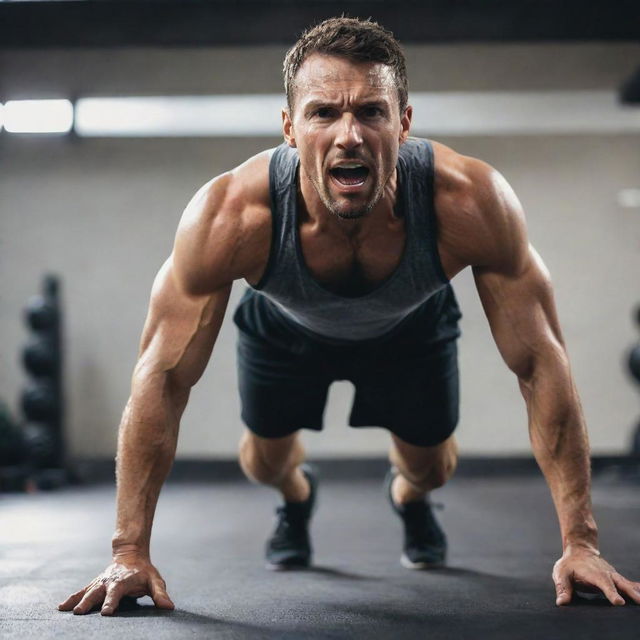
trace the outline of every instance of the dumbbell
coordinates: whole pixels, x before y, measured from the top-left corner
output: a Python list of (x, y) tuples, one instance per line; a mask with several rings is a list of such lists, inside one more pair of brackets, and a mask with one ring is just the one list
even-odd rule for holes
[(58, 417), (59, 407), (59, 399), (55, 387), (49, 382), (42, 380), (37, 380), (29, 383), (23, 392), (21, 399), (22, 409), (25, 416), (29, 421), (41, 421), (50, 423), (56, 421)]
[(37, 331), (41, 331), (53, 328), (58, 321), (58, 314), (55, 306), (43, 296), (38, 295), (32, 297), (28, 302), (25, 311), (25, 315), (28, 323), (31, 328)]
[(53, 375), (57, 371), (59, 360), (57, 349), (52, 339), (46, 337), (36, 336), (30, 340), (23, 350), (23, 363), (28, 372), (36, 377), (49, 376)]

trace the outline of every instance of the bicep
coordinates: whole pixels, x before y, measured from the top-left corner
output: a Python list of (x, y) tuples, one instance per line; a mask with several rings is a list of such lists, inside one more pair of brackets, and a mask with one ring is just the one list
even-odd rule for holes
[(530, 378), (537, 364), (549, 357), (564, 353), (563, 341), (557, 315), (550, 276), (542, 260), (533, 247), (529, 245), (519, 269), (513, 273), (506, 273), (486, 267), (474, 267), (473, 271), (478, 293), (498, 349), (509, 368), (522, 379)]
[(181, 387), (192, 387), (201, 376), (209, 359), (223, 319), (232, 285), (228, 283), (207, 294), (197, 295), (188, 292), (180, 283), (179, 275), (171, 257), (165, 263), (156, 276), (152, 290), (148, 313), (142, 336), (136, 374), (142, 374), (143, 378), (156, 375), (167, 375), (174, 384)]

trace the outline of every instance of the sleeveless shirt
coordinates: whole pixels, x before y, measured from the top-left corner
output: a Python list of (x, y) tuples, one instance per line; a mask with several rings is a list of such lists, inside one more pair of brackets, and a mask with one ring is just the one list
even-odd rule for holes
[(275, 149), (270, 160), (269, 173), (272, 221), (272, 236), (270, 252), (265, 272), (253, 289), (268, 301), (272, 311), (311, 335), (338, 341), (358, 341), (376, 338), (391, 331), (439, 291), (447, 304), (436, 304), (439, 313), (449, 312), (455, 321), (459, 316), (458, 307), (439, 258), (434, 203), (434, 163), (432, 146), (426, 139), (409, 138), (400, 148), (397, 166), (397, 213), (405, 220), (405, 242), (403, 254), (394, 272), (369, 292), (358, 296), (346, 296), (331, 292), (315, 279), (305, 263), (300, 242), (297, 179), (300, 159), (296, 149), (283, 144)]

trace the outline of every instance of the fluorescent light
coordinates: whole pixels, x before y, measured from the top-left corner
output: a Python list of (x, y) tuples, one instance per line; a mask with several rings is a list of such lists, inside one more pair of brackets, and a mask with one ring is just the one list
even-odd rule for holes
[(0, 102), (0, 131), (2, 130), (3, 124), (3, 113), (4, 107)]
[(14, 133), (65, 133), (71, 130), (73, 123), (73, 106), (69, 100), (16, 100), (6, 102), (4, 109), (4, 124), (6, 131)]
[(619, 105), (616, 93), (612, 91), (549, 91), (529, 92), (511, 91), (507, 92), (464, 92), (418, 93), (410, 95), (410, 102), (413, 106), (412, 131), (417, 135), (492, 135), (613, 133), (640, 132), (640, 108)]
[(86, 98), (77, 100), (75, 127), (77, 133), (82, 136), (123, 136), (142, 137), (211, 136), (277, 136), (281, 134), (281, 110), (285, 103), (284, 96), (277, 94), (261, 95), (230, 95), (183, 97)]

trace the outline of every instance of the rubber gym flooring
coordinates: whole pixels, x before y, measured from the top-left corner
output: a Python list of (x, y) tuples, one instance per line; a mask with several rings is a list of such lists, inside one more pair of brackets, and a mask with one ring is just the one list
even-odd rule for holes
[[(246, 482), (168, 483), (160, 496), (152, 542), (152, 559), (164, 577), (177, 609), (171, 613), (154, 610), (148, 597), (138, 599), (138, 604), (107, 619), (97, 612), (82, 616), (56, 610), (56, 605), (93, 578), (107, 565), (113, 528), (115, 491), (112, 485), (74, 487), (52, 492), (0, 495), (0, 638), (7, 639), (166, 638), (274, 639), (383, 638), (550, 640), (564, 638), (618, 640), (640, 638), (640, 606), (631, 604), (615, 608), (602, 601), (577, 600), (570, 607), (556, 608), (550, 572), (559, 552), (559, 536), (550, 497), (541, 476), (486, 478), (460, 477), (433, 495), (446, 506), (438, 513), (450, 540), (449, 566), (443, 570), (413, 571), (400, 567), (400, 525), (384, 500), (380, 480), (321, 480), (318, 509), (312, 525), (316, 568), (297, 572), (272, 572), (263, 567), (262, 546), (273, 522), (274, 493)], [(593, 496), (603, 555), (626, 576), (640, 581), (640, 485), (607, 475), (595, 478)]]

